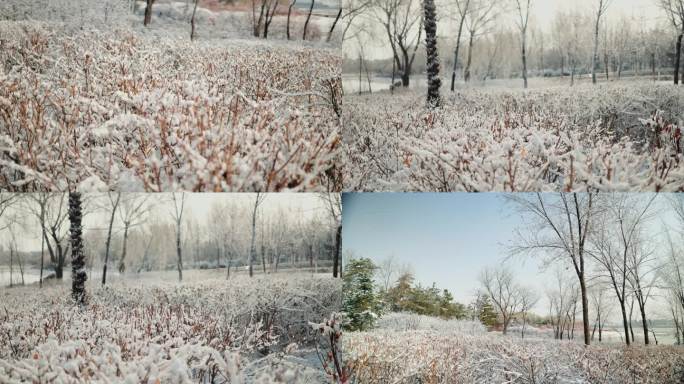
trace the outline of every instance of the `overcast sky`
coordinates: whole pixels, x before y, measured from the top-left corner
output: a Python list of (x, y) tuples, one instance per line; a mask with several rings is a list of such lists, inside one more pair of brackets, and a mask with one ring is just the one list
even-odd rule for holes
[[(411, 194), (407, 193), (344, 194), (343, 199), (343, 253), (353, 252), (357, 257), (367, 257), (379, 262), (391, 255), (401, 262), (411, 264), (416, 280), (425, 286), (436, 282), (437, 287), (449, 289), (457, 301), (467, 304), (471, 302), (474, 294), (479, 287), (478, 275), (484, 267), (506, 264), (515, 272), (518, 282), (535, 289), (543, 298), (534, 310), (540, 314), (547, 314), (548, 302), (544, 296), (548, 285), (554, 281), (553, 270), (543, 271), (539, 260), (531, 257), (508, 258), (507, 248), (516, 239), (514, 230), (523, 224), (519, 215), (515, 213), (512, 205), (496, 193)], [(671, 221), (671, 217), (664, 213), (650, 224), (653, 234), (660, 232), (662, 220)], [(567, 271), (575, 279), (574, 270)], [(661, 199), (660, 206), (664, 206), (667, 202)], [(659, 312), (662, 306), (654, 304)]]
[[(541, 29), (548, 31), (555, 15), (560, 11), (566, 11), (575, 10), (591, 12), (598, 0), (532, 0), (530, 23), (529, 29)], [(657, 6), (657, 0), (612, 0), (606, 17), (609, 20), (624, 16), (633, 17), (637, 20), (641, 19), (647, 26), (652, 25), (662, 19), (662, 12)], [(376, 28), (375, 36), (372, 40), (364, 41), (365, 56), (369, 59), (377, 59), (391, 57), (391, 52), (382, 29)], [(438, 9), (438, 16), (441, 20), (438, 26), (438, 37), (445, 38), (451, 35), (451, 31), (457, 28), (456, 22), (448, 19), (452, 8), (448, 5), (454, 0), (437, 0), (438, 4), (443, 4)], [(352, 40), (344, 43), (343, 50), (345, 55), (349, 57), (357, 57), (357, 41)], [(502, 22), (513, 22), (514, 11), (508, 11), (509, 17), (505, 17)], [(501, 0), (505, 3), (513, 4), (513, 0)]]

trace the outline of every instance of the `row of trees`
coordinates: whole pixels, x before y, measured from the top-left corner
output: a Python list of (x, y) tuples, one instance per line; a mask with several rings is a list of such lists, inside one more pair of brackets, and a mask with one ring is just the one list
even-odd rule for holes
[[(188, 193), (160, 194), (109, 193), (105, 194), (88, 194), (83, 197), (82, 216), (89, 217), (82, 235), (86, 269), (102, 268), (101, 281), (103, 285), (107, 283), (108, 269), (113, 264), (120, 274), (153, 270), (177, 269), (179, 281), (183, 279), (183, 269), (189, 265), (193, 268), (226, 268), (226, 276), (230, 277), (231, 269), (245, 265), (251, 276), (258, 267), (264, 273), (274, 273), (283, 268), (307, 268), (313, 271), (328, 270), (335, 264), (333, 275), (338, 276), (340, 271), (339, 246), (341, 239), (341, 202), (338, 194), (322, 194), (317, 214), (304, 216), (283, 206), (264, 211), (263, 204), (268, 198), (266, 194), (255, 193), (252, 202), (215, 198), (205, 222), (188, 210)], [(74, 262), (73, 242), (68, 238), (70, 229), (69, 196), (64, 193), (8, 194), (3, 192), (0, 196), (0, 233), (10, 240), (7, 247), (0, 252), (7, 259), (12, 274), (17, 269), (22, 278), (27, 265), (32, 264), (40, 269), (39, 285), (48, 276), (62, 280), (69, 258)], [(22, 237), (29, 242), (40, 238), (41, 252), (18, 252), (17, 243)], [(10, 285), (16, 280), (10, 277)]]
[(393, 258), (388, 258), (378, 265), (368, 258), (352, 258), (347, 262), (343, 279), (343, 310), (349, 321), (347, 327), (351, 330), (363, 330), (371, 328), (378, 316), (388, 312), (406, 312), (437, 317), (445, 319), (463, 319), (469, 316), (469, 309), (462, 304), (455, 301), (451, 293), (445, 289), (440, 290), (434, 285), (425, 287), (415, 283), (413, 275), (407, 266), (399, 266)]
[[(251, 0), (251, 16), (250, 20), (252, 29), (252, 33), (254, 37), (267, 39), (269, 35), (269, 29), (276, 15), (283, 13), (283, 5), (281, 0)], [(190, 18), (191, 38), (193, 41), (196, 36), (196, 16), (200, 0), (192, 0), (192, 10)], [(154, 7), (156, 0), (146, 0), (143, 23), (147, 27), (151, 25)], [(291, 25), (291, 21), (294, 7), (297, 0), (291, 0), (287, 6), (286, 36), (288, 40), (292, 40)], [(315, 0), (311, 0), (302, 31), (302, 40), (307, 40), (307, 35), (309, 31), (309, 27), (315, 4)], [(328, 33), (327, 41), (331, 40), (336, 26), (342, 14), (342, 9), (341, 7), (336, 16)]]
[[(584, 343), (588, 345), (598, 329), (599, 340), (613, 308), (617, 307), (622, 326), (623, 340), (627, 345), (636, 342), (632, 320), (636, 311), (642, 330), (643, 343), (650, 344), (655, 335), (649, 328), (650, 322), (648, 304), (657, 290), (667, 296), (673, 321), (676, 326), (676, 338), (681, 343), (683, 303), (679, 299), (684, 291), (684, 280), (679, 278), (684, 262), (669, 234), (672, 229), (666, 226), (662, 231), (669, 240), (669, 246), (665, 248), (654, 240), (655, 233), (653, 223), (658, 212), (657, 195), (637, 194), (600, 194), (592, 192), (582, 194), (574, 193), (521, 195), (515, 194), (507, 196), (524, 218), (527, 226), (518, 230), (516, 243), (511, 249), (511, 255), (540, 256), (547, 265), (556, 265), (557, 286), (547, 292), (550, 305), (549, 315), (553, 323), (556, 337), (562, 338), (564, 333), (574, 332), (575, 314), (580, 312)], [(684, 227), (684, 204), (680, 195), (667, 196), (669, 206), (677, 215), (680, 227)], [(515, 286), (510, 279), (504, 286)], [(497, 306), (502, 315), (507, 310)], [(518, 303), (525, 300), (519, 295)]]
[[(449, 31), (440, 36), (441, 51), (451, 51), (451, 90), (455, 90), (455, 82), (460, 73), (466, 83), (472, 79), (476, 65), (481, 81), (491, 77), (515, 76), (523, 79), (523, 86), (527, 87), (529, 69), (536, 68), (537, 75), (569, 75), (573, 84), (577, 73), (591, 73), (592, 82), (596, 83), (602, 68), (607, 79), (612, 71), (618, 79), (627, 68), (635, 75), (648, 74), (659, 77), (660, 68), (673, 68), (675, 84), (679, 83), (679, 74), (682, 36), (684, 32), (684, 0), (656, 0), (668, 23), (658, 23), (648, 28), (644, 19), (631, 19), (624, 16), (610, 20), (606, 16), (612, 0), (594, 0), (591, 9), (574, 9), (559, 12), (554, 16), (549, 30), (542, 30), (530, 14), (534, 0), (451, 0), (444, 4), (445, 11), (438, 15), (432, 0), (424, 1), (423, 13), (418, 11), (419, 3), (412, 0), (355, 0), (345, 2), (343, 38), (348, 47), (356, 45), (359, 53), (359, 68), (368, 70), (363, 47), (368, 41), (386, 40), (392, 52), (392, 84), (396, 72), (400, 77), (402, 86), (408, 88), (424, 30), (426, 70), (429, 84), (437, 76), (435, 70), (439, 62), (437, 51), (437, 21)], [(434, 91), (430, 91), (429, 102), (434, 105)], [(467, 45), (466, 57), (461, 59), (464, 49), (461, 45)], [(676, 36), (670, 40), (663, 36)]]

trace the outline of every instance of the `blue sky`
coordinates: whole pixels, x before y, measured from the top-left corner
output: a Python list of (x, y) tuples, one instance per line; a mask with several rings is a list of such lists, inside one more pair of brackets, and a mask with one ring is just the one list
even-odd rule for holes
[[(513, 212), (509, 203), (505, 202), (501, 194), (491, 193), (480, 194), (470, 193), (443, 194), (425, 193), (374, 193), (370, 194), (345, 194), (343, 198), (343, 251), (380, 261), (392, 255), (402, 262), (407, 262), (412, 265), (417, 281), (425, 285), (436, 283), (438, 287), (449, 289), (458, 301), (469, 303), (478, 286), (477, 275), (484, 266), (501, 264), (508, 256), (506, 248), (514, 238), (513, 231), (519, 224), (519, 216)], [(518, 275), (521, 282), (543, 290), (544, 286), (537, 260), (516, 258), (506, 261)]]
[[(346, 256), (351, 251), (356, 257), (367, 257), (378, 262), (392, 255), (402, 263), (410, 263), (417, 281), (424, 285), (436, 283), (437, 287), (449, 289), (457, 301), (467, 304), (471, 301), (475, 292), (479, 288), (478, 275), (485, 266), (494, 266), (504, 263), (513, 270), (519, 283), (537, 290), (541, 298), (534, 311), (546, 315), (548, 302), (545, 297), (546, 287), (554, 282), (554, 266), (544, 271), (538, 258), (519, 256), (510, 259), (506, 248), (516, 240), (514, 230), (522, 224), (521, 219), (511, 203), (505, 201), (501, 193), (454, 193), (450, 194), (410, 193), (357, 193), (343, 195), (343, 252)], [(650, 230), (656, 237), (660, 231), (662, 220), (668, 215), (663, 211), (652, 223)], [(574, 272), (570, 268), (568, 272), (574, 280)], [(659, 205), (664, 206), (666, 202), (662, 198)]]

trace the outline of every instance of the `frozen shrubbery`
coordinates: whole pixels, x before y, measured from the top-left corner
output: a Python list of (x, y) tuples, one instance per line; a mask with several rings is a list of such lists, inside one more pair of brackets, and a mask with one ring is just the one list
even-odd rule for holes
[(306, 191), (339, 188), (340, 181), (334, 166), (339, 152), (340, 58), (334, 50), (277, 46), (268, 42), (206, 41), (193, 42), (171, 38), (154, 38), (121, 30), (106, 32), (87, 30), (70, 33), (59, 27), (33, 22), (0, 22), (0, 186), (10, 190), (62, 190), (71, 184), (87, 191), (108, 189), (157, 191), (172, 190), (221, 191)]
[(3, 0), (0, 4), (0, 20), (10, 20), (14, 21), (25, 20), (37, 20), (64, 23), (78, 27), (110, 25), (130, 20), (131, 11), (133, 0)]
[(684, 90), (668, 85), (643, 85), (560, 88), (527, 91), (471, 90), (446, 97), (442, 109), (430, 110), (424, 108), (422, 92), (406, 91), (391, 95), (352, 96), (345, 99), (343, 135), (346, 149), (345, 188), (352, 190), (468, 191), (535, 191), (600, 189), (605, 190), (674, 191), (684, 190), (684, 174), (681, 130), (684, 106)]
[(486, 329), (479, 321), (461, 320), (446, 320), (435, 317), (410, 313), (389, 313), (380, 317), (375, 323), (376, 328), (391, 331), (420, 331), (418, 330), (435, 331), (441, 333), (449, 333), (456, 332), (461, 334), (476, 335), (485, 333)]
[(387, 383), (511, 383), (556, 383), (560, 384), (581, 383), (605, 384), (638, 383), (681, 383), (684, 378), (684, 352), (681, 348), (664, 346), (592, 346), (588, 347), (571, 341), (559, 342), (540, 339), (521, 340), (493, 335), (472, 335), (423, 330), (395, 331), (381, 329), (368, 332), (346, 333), (343, 340), (348, 364), (352, 369), (352, 376), (357, 382), (366, 384)]
[(329, 277), (284, 277), (274, 276), (250, 279), (245, 277), (182, 284), (118, 282), (105, 288), (91, 288), (87, 307), (79, 309), (72, 304), (67, 285), (56, 285), (41, 289), (34, 287), (18, 288), (0, 292), (6, 312), (2, 314), (2, 328), (0, 334), (0, 382), (158, 382), (182, 383), (191, 382), (217, 383), (272, 382), (320, 382), (326, 380), (322, 369), (316, 365), (313, 346), (318, 337), (308, 324), (320, 320), (339, 309), (341, 293), (339, 282)]

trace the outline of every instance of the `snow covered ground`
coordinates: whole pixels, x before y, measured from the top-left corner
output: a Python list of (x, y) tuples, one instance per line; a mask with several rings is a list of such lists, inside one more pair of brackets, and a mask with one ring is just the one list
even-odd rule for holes
[(379, 321), (378, 328), (371, 331), (345, 333), (343, 340), (348, 365), (352, 371), (352, 377), (360, 383), (483, 383), (591, 383), (596, 384), (611, 383), (681, 383), (684, 378), (684, 348), (671, 346), (640, 346), (594, 345), (587, 347), (573, 341), (561, 341), (545, 338), (531, 338), (505, 337), (498, 333), (477, 332), (475, 326), (466, 321), (447, 321), (436, 319), (422, 322), (423, 326), (403, 328), (396, 325), (415, 321), (415, 316), (407, 320), (395, 319), (388, 321)]
[(75, 307), (71, 302), (69, 281), (48, 283), (43, 289), (33, 286), (0, 290), (0, 301), (2, 305), (0, 341), (0, 383), (37, 382), (83, 383), (87, 382), (132, 383), (307, 383), (328, 381), (316, 354), (317, 333), (308, 322), (320, 323), (340, 308), (341, 284), (331, 277), (289, 274), (255, 277), (238, 276), (230, 279), (208, 278), (199, 273), (194, 277), (189, 273), (183, 283), (159, 279), (115, 279), (103, 289), (96, 280), (88, 283), (88, 305), (84, 308)]
[(501, 89), (470, 89), (453, 93), (443, 90), (444, 106), (436, 111), (425, 109), (425, 89), (398, 90), (394, 95), (385, 93), (345, 96), (342, 134), (345, 145), (345, 189), (359, 191), (520, 191), (587, 190), (679, 191), (684, 189), (684, 174), (681, 129), (684, 118), (684, 92), (680, 87), (642, 82), (630, 82), (626, 84), (603, 84), (598, 86), (550, 87), (525, 91)]
[(0, 188), (13, 191), (60, 190), (76, 185), (83, 191), (110, 190), (162, 191), (177, 190), (202, 191), (315, 191), (338, 190), (342, 187), (334, 164), (340, 152), (339, 117), (341, 110), (340, 54), (332, 43), (249, 38), (249, 25), (237, 15), (223, 11), (218, 17), (208, 10), (200, 11), (197, 41), (189, 41), (189, 24), (181, 18), (185, 3), (160, 3), (157, 11), (168, 16), (155, 15), (151, 27), (143, 28), (141, 18), (118, 8), (123, 1), (89, 2), (84, 0), (74, 3), (85, 8), (85, 14), (68, 2), (50, 2), (44, 9), (18, 1), (0, 6), (0, 29)]

